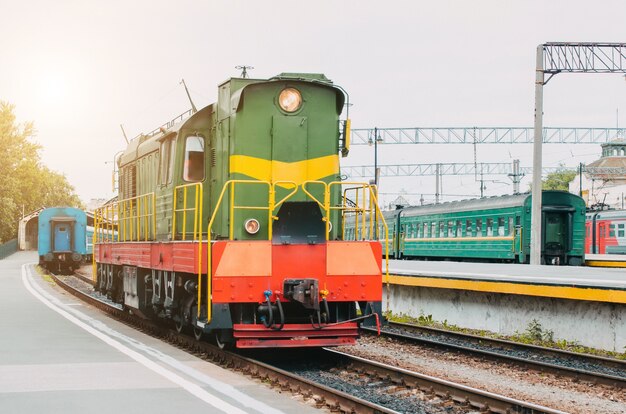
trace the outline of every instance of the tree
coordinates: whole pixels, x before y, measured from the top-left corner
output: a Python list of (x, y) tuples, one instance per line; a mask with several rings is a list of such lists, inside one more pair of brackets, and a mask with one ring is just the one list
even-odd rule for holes
[(32, 122), (17, 124), (13, 111), (14, 107), (6, 102), (0, 101), (0, 243), (15, 237), (17, 233), (17, 226), (23, 209), (29, 212), (42, 207), (60, 205), (81, 207), (81, 203), (73, 188), (64, 176), (50, 170), (41, 164), (39, 152), (41, 147), (29, 140), (35, 135), (35, 130)]
[(569, 191), (569, 184), (575, 177), (577, 173), (576, 171), (567, 169), (562, 163), (558, 170), (554, 172), (548, 174), (545, 179), (542, 180), (542, 190), (556, 190)]

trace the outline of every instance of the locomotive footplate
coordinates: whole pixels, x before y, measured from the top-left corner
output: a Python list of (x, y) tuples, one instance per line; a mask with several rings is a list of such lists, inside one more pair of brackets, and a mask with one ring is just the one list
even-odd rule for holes
[(236, 348), (258, 348), (281, 347), (337, 346), (344, 345), (354, 345), (358, 336), (358, 324), (354, 322), (341, 323), (343, 324), (325, 326), (321, 329), (312, 329), (311, 324), (285, 324), (283, 328), (279, 331), (268, 328), (261, 324), (235, 324), (233, 327), (233, 337), (236, 339)]

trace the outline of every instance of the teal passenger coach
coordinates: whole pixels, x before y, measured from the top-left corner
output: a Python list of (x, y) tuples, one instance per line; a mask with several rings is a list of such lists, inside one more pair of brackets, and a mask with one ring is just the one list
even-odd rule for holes
[[(389, 256), (395, 258), (444, 260), (491, 261), (529, 263), (532, 194), (519, 194), (450, 202), (439, 204), (412, 207), (384, 212), (389, 234)], [(542, 191), (542, 229), (541, 252), (542, 263), (560, 265), (582, 265), (584, 261), (584, 244), (586, 207), (583, 199), (573, 194), (559, 191)], [(355, 239), (354, 221), (346, 224), (346, 239)], [(383, 227), (379, 226), (380, 235), (384, 234)]]

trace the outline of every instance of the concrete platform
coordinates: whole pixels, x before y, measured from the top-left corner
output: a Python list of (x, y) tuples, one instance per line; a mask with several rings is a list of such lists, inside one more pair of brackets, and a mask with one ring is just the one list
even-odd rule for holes
[(37, 273), (32, 264), (38, 258), (34, 252), (20, 252), (0, 261), (0, 341), (0, 413), (24, 413), (35, 412), (76, 414), (121, 412), (128, 413), (169, 413), (178, 412), (235, 413), (318, 413), (315, 409), (295, 400), (289, 395), (282, 395), (253, 380), (209, 363), (113, 320), (63, 291)]
[(626, 255), (599, 254), (585, 254), (585, 262), (587, 266), (596, 267), (625, 268), (626, 268)]
[(514, 264), (499, 264), (435, 261), (391, 260), (389, 264), (390, 283), (398, 285), (467, 290), (560, 298), (626, 304), (626, 272), (622, 269), (560, 266), (538, 266)]
[(544, 330), (552, 332), (555, 340), (564, 340), (595, 348), (624, 353), (626, 345), (626, 272), (622, 269), (575, 267), (533, 266), (526, 265), (423, 261), (390, 261), (389, 285), (383, 309), (390, 309), (395, 315), (403, 314), (414, 317), (430, 315), (433, 320), (472, 329), (485, 330), (505, 335), (512, 335), (526, 330), (529, 325), (538, 322)]

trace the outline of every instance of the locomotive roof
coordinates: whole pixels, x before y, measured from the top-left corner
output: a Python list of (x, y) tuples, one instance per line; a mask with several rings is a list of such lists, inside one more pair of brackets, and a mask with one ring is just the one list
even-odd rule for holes
[[(158, 150), (161, 140), (168, 135), (177, 132), (185, 126), (192, 128), (195, 121), (205, 112), (213, 112), (216, 103), (204, 107), (195, 113), (188, 112), (181, 115), (162, 126), (146, 134), (141, 134), (131, 140), (118, 160), (118, 166), (121, 167), (148, 153)], [(232, 91), (231, 102), (231, 108), (238, 108), (241, 97), (247, 87), (260, 83), (282, 81), (288, 80), (313, 83), (330, 88), (336, 91), (338, 97), (337, 104), (337, 110), (339, 114), (343, 109), (345, 96), (342, 91), (329, 79), (324, 74), (316, 73), (289, 73), (285, 72), (268, 79), (231, 78), (221, 84), (222, 86), (234, 80), (238, 81), (238, 87)]]
[(193, 129), (193, 125), (198, 115), (206, 111), (211, 112), (213, 109), (213, 105), (209, 105), (192, 114), (187, 118), (179, 117), (181, 120), (177, 122), (171, 121), (167, 124), (147, 134), (142, 134), (132, 139), (122, 154), (119, 159), (119, 166), (123, 166), (128, 163), (133, 161), (140, 157), (157, 150), (159, 148), (160, 142), (164, 137), (177, 132), (185, 126), (189, 126)]
[(498, 196), (478, 199), (474, 199), (446, 202), (445, 203), (420, 206), (407, 207), (402, 210), (402, 216), (407, 217), (431, 214), (471, 211), (478, 210), (504, 208), (520, 206), (524, 204), (527, 198), (531, 196), (530, 192), (521, 194)]

